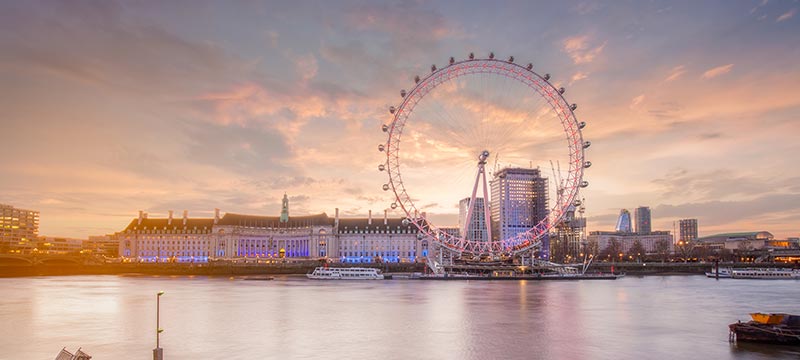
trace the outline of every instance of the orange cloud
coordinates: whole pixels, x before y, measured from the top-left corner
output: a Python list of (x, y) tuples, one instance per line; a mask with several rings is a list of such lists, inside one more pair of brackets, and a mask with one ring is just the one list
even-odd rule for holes
[(685, 67), (682, 65), (675, 67), (671, 70), (670, 75), (663, 81), (667, 82), (670, 82), (676, 80), (686, 72)]
[(731, 71), (734, 65), (735, 64), (729, 64), (721, 66), (720, 66), (710, 69), (703, 73), (702, 78), (707, 79), (711, 79), (716, 77), (727, 73)]
[(583, 36), (576, 36), (565, 39), (562, 43), (563, 50), (572, 58), (575, 64), (581, 64), (593, 62), (595, 58), (601, 54), (606, 44), (606, 42), (598, 46), (592, 47), (589, 43), (589, 38), (588, 34)]

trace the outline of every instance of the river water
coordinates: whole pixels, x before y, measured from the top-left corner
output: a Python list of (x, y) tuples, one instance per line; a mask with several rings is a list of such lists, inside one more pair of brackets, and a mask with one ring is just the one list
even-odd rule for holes
[(665, 359), (763, 359), (800, 357), (800, 348), (729, 344), (727, 324), (749, 318), (748, 313), (757, 311), (800, 313), (800, 281), (716, 280), (698, 276), (628, 277), (614, 281), (430, 281), (408, 280), (368, 281), (313, 281), (297, 276), (276, 277), (274, 281), (246, 281), (238, 278), (105, 276), (0, 278), (0, 359), (53, 359), (63, 346), (72, 351), (80, 347), (96, 359), (151, 359), (155, 345), (156, 293), (160, 290), (167, 292), (161, 299), (161, 343), (166, 359), (512, 359)]

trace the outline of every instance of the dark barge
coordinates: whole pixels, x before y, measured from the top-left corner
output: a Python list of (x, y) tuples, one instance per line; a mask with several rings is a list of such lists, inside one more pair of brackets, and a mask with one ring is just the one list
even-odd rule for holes
[(764, 343), (786, 345), (800, 345), (800, 316), (785, 314), (772, 314), (754, 313), (750, 315), (754, 320), (746, 322), (738, 322), (729, 325), (729, 340), (732, 342), (736, 341)]

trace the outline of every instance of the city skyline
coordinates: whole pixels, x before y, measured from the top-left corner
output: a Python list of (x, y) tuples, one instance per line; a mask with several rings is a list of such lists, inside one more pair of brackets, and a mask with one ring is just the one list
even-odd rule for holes
[[(360, 3), (204, 4), (187, 8), (173, 4), (91, 3), (5, 3), (0, 6), (0, 79), (1, 152), (6, 155), (0, 168), (0, 203), (40, 211), (40, 235), (82, 237), (122, 230), (141, 208), (156, 217), (187, 208), (192, 216), (213, 217), (213, 208), (240, 214), (279, 215), (283, 193), (289, 193), (293, 214), (329, 213), (340, 207), (343, 216), (366, 216), (368, 210), (382, 212), (393, 200), (380, 188), (385, 176), (374, 169), (382, 159), (374, 147), (384, 139), (379, 126), (389, 121), (388, 106), (397, 105), (399, 89), (409, 87), (415, 74), (425, 74), (431, 64), (444, 64), (450, 56), (465, 58), (469, 52), (514, 57), (544, 70), (579, 104), (578, 119), (588, 123), (583, 136), (594, 143), (586, 158), (594, 164), (585, 175), (591, 185), (584, 190), (589, 230), (612, 230), (620, 209), (644, 205), (652, 208), (652, 230), (670, 230), (677, 219), (698, 218), (700, 235), (739, 230), (767, 230), (779, 237), (798, 236), (800, 216), (800, 170), (788, 165), (800, 147), (796, 141), (800, 86), (798, 2), (736, 2), (611, 4), (596, 2), (553, 4), (506, 3), (502, 8), (480, 3)], [(438, 225), (457, 224), (458, 200), (468, 195), (469, 188), (449, 194), (453, 204), (429, 213)], [(435, 197), (415, 188), (417, 198)]]

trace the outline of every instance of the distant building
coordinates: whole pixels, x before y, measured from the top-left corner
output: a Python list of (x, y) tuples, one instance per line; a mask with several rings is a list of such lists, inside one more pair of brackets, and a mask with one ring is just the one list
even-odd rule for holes
[(664, 246), (664, 250), (670, 254), (674, 252), (674, 246), (671, 233), (667, 231), (656, 231), (645, 234), (599, 231), (592, 231), (588, 237), (588, 241), (597, 243), (599, 252), (607, 251), (613, 240), (616, 241), (620, 248), (618, 250), (621, 254), (628, 255), (632, 246), (638, 241), (644, 249), (646, 255), (658, 254), (660, 251), (660, 246)]
[(615, 229), (617, 232), (626, 233), (632, 233), (633, 231), (630, 212), (626, 209), (621, 209)]
[(30, 253), (37, 245), (39, 226), (39, 211), (19, 209), (9, 205), (0, 204), (0, 253), (16, 252), (17, 253)]
[(711, 235), (695, 239), (695, 246), (705, 247), (711, 249), (743, 250), (748, 251), (753, 250), (757, 250), (769, 247), (774, 239), (774, 237), (770, 232), (764, 231), (757, 231), (753, 232), (748, 232), (726, 233)]
[(697, 219), (680, 219), (679, 222), (679, 240), (686, 242), (691, 242), (698, 238), (698, 224)]
[(171, 210), (168, 218), (154, 219), (149, 218), (147, 213), (140, 211), (138, 218), (133, 219), (125, 229), (118, 233), (119, 239), (119, 253), (122, 257), (144, 262), (206, 262), (212, 254), (215, 245), (212, 230), (213, 225), (219, 221), (219, 212), (217, 209), (215, 218), (188, 218), (188, 211), (183, 211), (183, 217), (175, 220)]
[(637, 234), (647, 234), (651, 233), (652, 229), (651, 220), (651, 212), (649, 207), (641, 206), (635, 209), (635, 218), (636, 230), (635, 228)]
[(173, 219), (171, 210), (167, 219), (151, 219), (143, 212), (119, 233), (119, 254), (130, 261), (153, 262), (206, 262), (210, 259), (222, 259), (252, 261), (280, 259), (324, 259), (352, 263), (393, 262), (416, 262), (427, 255), (428, 245), (426, 240), (418, 241), (418, 230), (413, 224), (403, 225), (402, 218), (388, 218), (385, 211), (383, 219), (373, 219), (371, 212), (367, 218), (339, 218), (337, 209), (334, 219), (325, 214), (301, 216), (289, 216), (288, 203), (285, 197), (281, 216), (247, 215), (228, 213), (221, 217), (217, 208), (214, 218), (189, 218), (186, 210), (182, 219)]
[(47, 237), (40, 237), (37, 249), (40, 253), (65, 255), (74, 254), (79, 254), (83, 249), (85, 239), (45, 236)]
[(559, 263), (569, 262), (569, 263), (577, 261), (580, 257), (580, 253), (583, 251), (581, 242), (583, 238), (586, 225), (586, 219), (575, 215), (575, 207), (571, 205), (566, 212), (564, 217), (554, 228), (549, 237), (550, 243), (550, 260)]
[[(547, 178), (542, 177), (539, 169), (515, 168), (504, 168), (495, 174), (491, 182), (491, 203), (492, 239), (497, 240), (503, 240), (516, 237), (519, 233), (525, 233), (541, 221), (546, 220), (549, 214), (548, 201), (548, 185)], [(542, 240), (542, 249), (540, 257), (549, 258), (549, 240), (546, 235)]]
[(469, 210), (471, 198), (464, 198), (459, 203), (459, 229), (464, 229), (464, 237), (469, 240), (484, 242), (489, 241), (490, 235), (487, 230), (485, 215), (485, 203), (483, 198), (476, 197), (475, 202), (470, 219), (467, 219), (467, 214)]
[(89, 236), (83, 245), (83, 249), (89, 251), (94, 254), (103, 255), (109, 257), (119, 257), (119, 233), (116, 234), (112, 234), (96, 236)]

